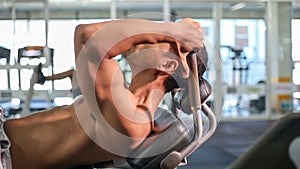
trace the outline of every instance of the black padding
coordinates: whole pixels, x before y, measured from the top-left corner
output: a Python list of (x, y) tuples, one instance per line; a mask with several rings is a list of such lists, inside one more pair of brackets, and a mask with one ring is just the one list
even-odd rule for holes
[(255, 145), (251, 147), (249, 151), (242, 156), (229, 166), (229, 169), (296, 169), (295, 165), (292, 162), (289, 156), (289, 147), (291, 142), (298, 136), (300, 136), (300, 113), (292, 113), (285, 116), (273, 124), (271, 128), (267, 131), (265, 133), (258, 141)]
[(201, 77), (202, 77), (207, 68), (208, 59), (208, 55), (205, 45), (203, 49), (200, 49), (202, 50), (198, 53), (196, 53), (197, 59), (197, 60), (198, 76)]
[(199, 78), (200, 92), (201, 101), (202, 103), (206, 101), (211, 94), (212, 92), (212, 88), (208, 81), (207, 80), (203, 78)]
[(6, 61), (7, 65), (10, 61), (10, 51), (11, 53), (10, 49), (5, 49), (7, 48), (0, 47), (0, 58), (2, 58), (6, 59)]
[[(114, 167), (114, 163), (112, 159), (111, 161), (107, 161), (95, 163), (93, 166), (93, 168), (111, 168), (113, 165)], [(82, 168), (82, 169), (86, 169), (85, 168)], [(86, 168), (87, 169), (88, 169), (90, 168)]]
[[(191, 114), (192, 112), (189, 99), (190, 99), (189, 96), (188, 90), (184, 89), (182, 93), (182, 95), (181, 99), (175, 100), (176, 104), (176, 107), (183, 111), (184, 113)], [(212, 92), (212, 88), (208, 81), (205, 79), (201, 77), (202, 78), (199, 78), (200, 91), (201, 103), (202, 103), (206, 102), (209, 97), (210, 96)]]
[(85, 166), (81, 166), (74, 168), (71, 169), (94, 169), (93, 165), (83, 165)]
[[(156, 113), (155, 126), (153, 132), (149, 135), (148, 139), (143, 142), (130, 156), (136, 158), (127, 158), (127, 161), (130, 166), (136, 169), (160, 169), (160, 162), (171, 152), (175, 150), (179, 151), (188, 144), (191, 140), (192, 136), (185, 124), (179, 119), (167, 110), (161, 109)], [(155, 153), (159, 152), (159, 154)]]

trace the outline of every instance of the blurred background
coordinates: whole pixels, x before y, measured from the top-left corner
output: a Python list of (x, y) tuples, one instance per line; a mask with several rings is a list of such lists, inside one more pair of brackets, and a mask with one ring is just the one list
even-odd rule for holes
[[(246, 151), (247, 147), (253, 144), (258, 136), (264, 131), (269, 124), (287, 114), (300, 112), (300, 30), (300, 0), (246, 0), (242, 1), (232, 0), (116, 0), (0, 0), (0, 106), (4, 108), (6, 116), (13, 118), (18, 117), (27, 96), (30, 85), (30, 79), (35, 66), (42, 62), (42, 70), (45, 75), (51, 75), (75, 68), (73, 39), (75, 27), (79, 24), (97, 22), (114, 19), (133, 17), (139, 17), (156, 21), (176, 21), (187, 17), (192, 18), (200, 22), (204, 33), (214, 48), (222, 64), (222, 77), (220, 83), (225, 92), (215, 93), (216, 97), (222, 97), (223, 105), (218, 108), (222, 111), (221, 125), (234, 126), (238, 124), (245, 125), (245, 131), (248, 127), (249, 122), (254, 122), (254, 125), (262, 126), (247, 145), (234, 153), (235, 157)], [(34, 111), (48, 108), (56, 105), (71, 104), (73, 100), (70, 90), (72, 86), (69, 78), (55, 81), (46, 81), (44, 85), (34, 85), (35, 91), (31, 100), (30, 110)], [(130, 69), (126, 62), (120, 58), (120, 65), (124, 71), (125, 78), (130, 79)], [(163, 15), (152, 15), (154, 11)], [(266, 122), (259, 125), (257, 123)], [(222, 131), (227, 132), (232, 129)]]

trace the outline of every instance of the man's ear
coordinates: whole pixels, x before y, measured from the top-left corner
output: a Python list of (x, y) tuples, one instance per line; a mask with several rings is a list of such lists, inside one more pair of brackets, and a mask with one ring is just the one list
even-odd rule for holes
[(165, 63), (161, 65), (158, 69), (158, 70), (166, 72), (170, 74), (171, 74), (175, 71), (177, 70), (179, 62), (178, 64), (178, 61), (176, 59), (172, 59), (168, 58), (169, 59), (166, 59)]

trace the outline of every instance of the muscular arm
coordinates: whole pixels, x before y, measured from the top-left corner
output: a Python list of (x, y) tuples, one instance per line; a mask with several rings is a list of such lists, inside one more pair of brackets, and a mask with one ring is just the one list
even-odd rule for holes
[[(150, 43), (167, 42), (176, 43), (179, 49), (183, 51), (190, 51), (194, 48), (202, 48), (202, 42), (203, 38), (200, 29), (199, 30), (200, 25), (193, 21), (186, 19), (180, 22), (176, 23), (171, 22), (161, 23), (154, 22), (146, 20), (138, 19), (127, 19), (123, 20), (118, 20), (114, 21), (95, 24), (85, 26), (87, 30), (93, 30), (91, 31), (87, 31), (85, 37), (89, 37), (90, 47), (91, 47), (96, 50), (99, 57), (106, 57), (111, 58), (127, 51), (133, 46), (143, 43)], [(95, 31), (96, 29), (97, 31), (93, 33), (93, 37), (89, 36), (91, 32)], [(92, 50), (91, 48), (87, 49)]]
[(56, 74), (49, 76), (45, 77), (46, 80), (58, 80), (63, 79), (68, 77), (72, 79), (72, 78), (74, 71), (72, 68), (71, 70), (70, 70)]
[[(151, 92), (147, 95), (152, 99), (146, 98), (146, 102), (138, 103), (140, 98), (134, 94), (125, 87), (122, 73), (117, 64), (112, 58), (118, 55), (126, 52), (132, 47), (136, 45), (145, 43), (152, 44), (163, 42), (173, 43), (177, 45), (178, 53), (183, 53), (187, 51), (191, 51), (194, 47), (202, 48), (202, 35), (196, 24), (188, 20), (177, 23), (158, 23), (146, 20), (136, 19), (128, 19), (94, 24), (82, 25), (81, 30), (86, 30), (76, 35), (80, 35), (77, 44), (77, 70), (79, 84), (87, 104), (96, 118), (99, 114), (103, 115), (107, 122), (117, 131), (132, 138), (145, 138), (151, 130), (151, 120), (156, 110), (149, 107), (155, 107), (163, 96), (160, 92), (157, 97), (153, 97)], [(179, 55), (184, 61), (183, 55)]]
[(109, 123), (122, 133), (132, 137), (141, 138), (145, 137), (149, 130), (149, 126), (152, 114), (149, 115), (148, 111), (138, 106), (137, 102), (138, 98), (131, 93), (124, 85), (123, 76), (116, 63), (112, 58), (118, 55), (126, 52), (132, 47), (136, 45), (145, 43), (152, 44), (163, 42), (175, 43), (180, 51), (177, 53), (189, 51), (196, 47), (202, 48), (202, 35), (200, 30), (190, 22), (185, 20), (179, 23), (158, 23), (150, 21), (138, 19), (127, 19), (88, 25), (84, 25), (80, 28), (87, 33), (82, 32), (76, 47), (78, 47), (77, 52), (77, 64), (79, 83), (88, 105), (94, 113), (98, 112), (100, 107), (101, 112)]
[[(79, 55), (82, 48), (91, 37), (95, 34), (95, 39), (102, 41), (98, 44), (110, 44), (106, 46), (111, 46), (110, 42), (112, 42), (114, 47), (108, 53), (108, 57), (113, 57), (117, 55), (125, 52), (133, 46), (140, 43), (147, 43), (170, 42), (177, 43), (178, 47), (182, 50), (189, 51), (193, 48), (202, 48), (202, 42), (203, 38), (199, 23), (191, 19), (185, 19), (178, 23), (169, 22), (163, 23), (158, 23), (146, 20), (140, 19), (128, 19), (124, 20), (107, 21), (96, 23), (78, 25), (75, 30), (74, 42), (75, 50), (75, 54), (76, 60)], [(113, 44), (120, 41), (121, 39), (123, 41), (119, 44)], [(101, 49), (101, 45), (96, 48), (100, 51)]]

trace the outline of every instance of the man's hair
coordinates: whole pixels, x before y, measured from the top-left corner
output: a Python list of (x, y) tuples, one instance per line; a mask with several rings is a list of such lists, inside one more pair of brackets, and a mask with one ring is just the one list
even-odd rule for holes
[[(203, 75), (206, 70), (208, 61), (208, 54), (206, 49), (205, 46), (198, 52), (200, 53), (196, 53), (197, 61), (197, 65), (199, 81), (199, 84), (201, 92), (201, 97), (202, 99), (202, 96), (205, 101), (208, 96), (207, 92), (210, 91), (211, 91), (211, 87), (207, 81), (208, 80), (203, 79)], [(167, 86), (168, 90), (169, 91), (173, 90), (173, 89), (182, 87), (185, 88), (187, 87), (187, 83), (183, 83), (183, 85), (179, 85), (176, 80), (173, 76), (170, 76), (168, 80), (166, 81), (165, 86)], [(192, 53), (188, 54), (187, 57), (191, 56), (189, 55), (195, 52), (193, 50)], [(187, 81), (183, 79), (182, 79), (180, 80)], [(203, 90), (205, 91), (202, 91)]]

